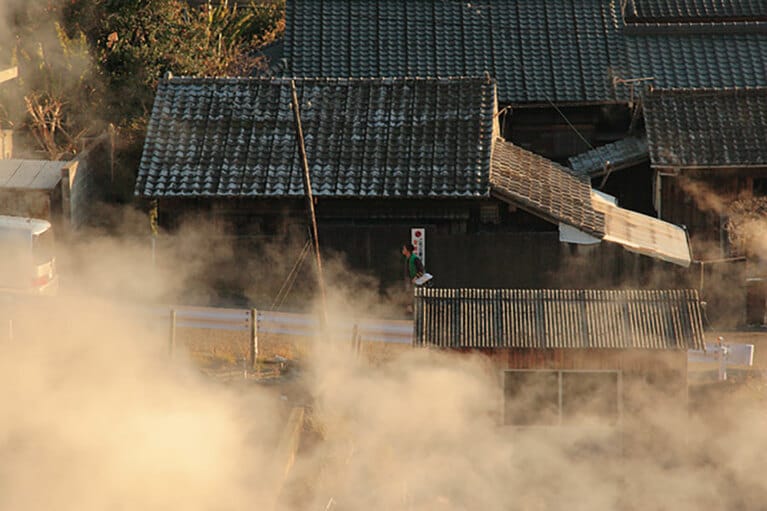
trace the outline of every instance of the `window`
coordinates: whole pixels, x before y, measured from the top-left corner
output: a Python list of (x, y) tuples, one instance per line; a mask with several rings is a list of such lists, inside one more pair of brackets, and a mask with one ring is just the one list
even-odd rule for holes
[(767, 196), (767, 178), (753, 178), (752, 192), (753, 196), (758, 197), (762, 197)]
[(622, 380), (620, 371), (538, 370), (504, 370), (504, 423), (508, 425), (525, 426), (553, 426), (557, 425), (574, 426), (591, 424), (613, 426), (618, 424), (622, 411), (621, 390)]

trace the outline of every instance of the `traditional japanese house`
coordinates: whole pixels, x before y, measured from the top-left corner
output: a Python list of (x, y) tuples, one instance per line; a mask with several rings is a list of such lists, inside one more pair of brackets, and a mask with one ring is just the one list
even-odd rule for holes
[[(497, 135), (495, 82), (488, 79), (296, 79), (322, 247), (345, 254), (350, 267), (366, 270), (384, 283), (400, 280), (402, 272), (399, 246), (409, 239), (410, 227), (426, 227), (427, 267), (446, 285), (570, 287), (577, 279), (594, 286), (594, 274), (617, 284), (628, 273), (640, 273), (639, 256), (626, 253), (619, 247), (686, 266), (691, 261), (685, 232), (676, 226), (621, 208), (556, 163), (505, 141)], [(283, 243), (286, 259), (295, 256), (286, 240), (292, 236), (301, 240), (296, 253), (307, 236), (301, 170), (297, 154), (288, 79), (211, 79), (173, 78), (162, 82), (158, 89), (136, 185), (136, 195), (158, 200), (161, 225), (171, 229), (188, 216), (203, 216), (242, 239)], [(593, 245), (571, 272), (558, 272), (573, 260), (576, 244)]]

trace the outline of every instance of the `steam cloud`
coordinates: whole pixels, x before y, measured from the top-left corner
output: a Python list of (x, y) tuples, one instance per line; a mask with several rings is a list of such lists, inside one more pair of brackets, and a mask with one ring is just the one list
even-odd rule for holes
[[(14, 336), (0, 343), (0, 385), (5, 391), (0, 404), (0, 509), (213, 509), (402, 509), (425, 510), (482, 509), (556, 510), (561, 509), (761, 509), (767, 496), (763, 479), (766, 416), (757, 391), (711, 400), (706, 413), (682, 417), (665, 413), (667, 403), (647, 402), (654, 434), (673, 450), (622, 456), (601, 448), (610, 439), (598, 430), (512, 428), (498, 424), (503, 397), (496, 367), (484, 356), (410, 349), (375, 365), (352, 355), (342, 340), (315, 342), (292, 387), (300, 391), (254, 385), (229, 387), (207, 380), (185, 356), (167, 360), (167, 328), (154, 329), (144, 314), (133, 313), (126, 303), (153, 303), (168, 296), (184, 302), (178, 283), (196, 272), (206, 252), (200, 249), (194, 264), (180, 252), (165, 254), (164, 264), (152, 271), (147, 244), (103, 237), (58, 251), (65, 271), (62, 296), (44, 304), (4, 300), (1, 312), (14, 318)], [(309, 419), (302, 448), (285, 485), (280, 485), (275, 448), (291, 406), (307, 405)], [(365, 316), (385, 306), (369, 295), (365, 300), (349, 301), (354, 292), (334, 286), (331, 291), (332, 317)], [(207, 230), (188, 227), (183, 232), (188, 239), (205, 239)], [(270, 270), (285, 275), (289, 269), (274, 267)]]

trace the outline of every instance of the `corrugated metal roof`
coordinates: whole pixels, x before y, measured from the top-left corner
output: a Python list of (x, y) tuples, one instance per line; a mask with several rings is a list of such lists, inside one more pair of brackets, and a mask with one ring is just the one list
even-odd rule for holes
[(620, 101), (625, 90), (616, 91), (612, 82), (614, 72), (624, 67), (625, 63), (619, 2), (604, 0), (476, 0), (469, 1), (420, 0), (287, 0), (285, 53), (290, 73), (297, 76), (367, 77), (374, 76), (480, 76), (487, 72), (498, 80), (501, 103), (584, 103)]
[(605, 234), (604, 215), (593, 209), (590, 184), (584, 183), (559, 164), (500, 139), (496, 139), (494, 143), (490, 173), (491, 193), (500, 199), (512, 202), (554, 223), (563, 222), (600, 239)]
[(711, 90), (685, 90), (653, 91), (645, 96), (644, 101), (646, 128), (652, 164), (659, 167), (729, 167), (767, 165), (767, 86), (753, 89)]
[(704, 342), (700, 301), (696, 290), (509, 290), (416, 288), (415, 296), (414, 344), (451, 348), (490, 348), (585, 349), (589, 348), (675, 350), (702, 349)]
[(612, 171), (619, 170), (645, 162), (650, 158), (646, 141), (635, 137), (627, 137), (627, 138), (608, 144), (599, 147), (572, 157), (568, 159), (569, 166), (575, 175), (583, 179), (587, 179), (604, 174), (607, 170)]
[(56, 187), (59, 183), (62, 177), (62, 169), (66, 163), (62, 161), (9, 159), (7, 160), (0, 160), (0, 188), (34, 190), (50, 190)]
[[(478, 77), (444, 79), (296, 79), (314, 195), (328, 197), (473, 197), (489, 195), (488, 177), (495, 105), (495, 83)], [(303, 197), (302, 170), (297, 156), (289, 79), (234, 78), (224, 79), (174, 78), (160, 82), (151, 116), (135, 189), (136, 194), (151, 197)]]

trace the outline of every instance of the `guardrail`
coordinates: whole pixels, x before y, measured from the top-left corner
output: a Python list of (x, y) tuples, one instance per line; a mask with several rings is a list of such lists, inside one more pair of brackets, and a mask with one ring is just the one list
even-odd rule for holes
[[(319, 321), (313, 315), (271, 311), (183, 306), (168, 306), (161, 308), (154, 308), (151, 315), (158, 319), (170, 320), (171, 315), (175, 314), (175, 326), (182, 328), (193, 328), (236, 331), (253, 331), (253, 317), (256, 317), (255, 334), (273, 334), (303, 337), (312, 337), (317, 335), (319, 330)], [(408, 320), (380, 320), (363, 318), (358, 320), (348, 320), (331, 323), (328, 328), (330, 334), (341, 339), (351, 338), (356, 327), (358, 338), (364, 342), (381, 342), (405, 344), (412, 344), (413, 322)]]
[[(251, 332), (251, 362), (258, 353), (258, 336), (268, 334), (302, 337), (315, 337), (319, 331), (319, 321), (313, 315), (251, 309), (220, 308), (172, 305), (157, 307), (143, 308), (139, 311), (160, 324), (169, 325), (171, 330), (170, 351), (174, 349), (176, 328), (189, 328)], [(330, 335), (341, 340), (406, 344), (412, 344), (413, 320), (386, 320), (362, 318), (331, 322), (328, 328)], [(716, 364), (749, 366), (753, 364), (754, 345), (707, 343), (705, 350), (688, 350), (688, 364)], [(2, 328), (9, 338), (13, 338), (13, 323), (11, 314), (3, 323)], [(7, 304), (16, 304), (21, 300), (13, 298)]]

